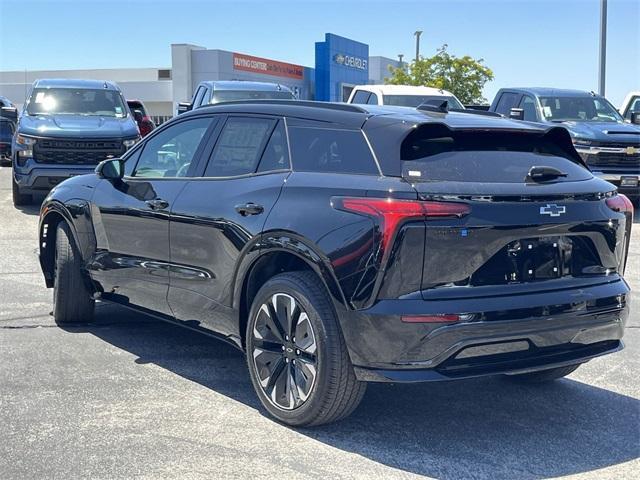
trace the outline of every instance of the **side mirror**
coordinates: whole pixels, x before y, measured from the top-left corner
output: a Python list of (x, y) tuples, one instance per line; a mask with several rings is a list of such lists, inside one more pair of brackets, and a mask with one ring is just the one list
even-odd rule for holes
[(13, 107), (1, 107), (0, 110), (0, 117), (3, 117), (8, 119), (13, 122), (17, 122), (18, 117), (17, 108)]
[(188, 102), (181, 102), (178, 104), (177, 113), (178, 115), (189, 111), (192, 110), (193, 106), (192, 103)]
[(135, 109), (133, 112), (133, 115), (135, 120), (138, 124), (142, 122), (144, 117), (143, 113), (139, 109)]
[(632, 111), (631, 114), (630, 119), (631, 123), (636, 125), (640, 125), (640, 111)]
[(95, 171), (99, 178), (103, 178), (109, 180), (117, 180), (122, 178), (124, 174), (124, 162), (119, 158), (110, 159), (104, 160), (97, 165)]
[(524, 120), (524, 109), (520, 108), (511, 108), (509, 114), (509, 118), (515, 120)]

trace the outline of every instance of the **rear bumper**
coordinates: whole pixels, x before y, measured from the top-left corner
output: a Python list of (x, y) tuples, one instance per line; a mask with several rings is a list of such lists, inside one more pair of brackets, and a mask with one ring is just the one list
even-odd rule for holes
[[(623, 279), (578, 289), (519, 295), (439, 301), (409, 300), (393, 300), (381, 301), (369, 309), (347, 314), (341, 320), (344, 336), (359, 379), (369, 381), (412, 382), (462, 378), (505, 373), (516, 373), (584, 362), (592, 358), (619, 350), (629, 312), (629, 289)], [(401, 316), (432, 313), (474, 313), (474, 319), (452, 324), (434, 324), (402, 323)]]

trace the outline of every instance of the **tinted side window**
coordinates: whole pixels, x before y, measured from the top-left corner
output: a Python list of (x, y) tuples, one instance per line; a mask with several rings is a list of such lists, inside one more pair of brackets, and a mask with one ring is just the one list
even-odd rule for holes
[(496, 107), (497, 112), (508, 116), (511, 108), (515, 107), (518, 96), (516, 93), (504, 92), (501, 96)]
[(367, 102), (368, 104), (377, 105), (378, 103), (378, 98), (377, 94), (373, 93), (372, 92)]
[(369, 98), (370, 94), (370, 92), (365, 91), (361, 90), (357, 90), (353, 98), (351, 103), (356, 104), (366, 104)]
[(269, 141), (266, 146), (259, 164), (257, 172), (263, 172), (275, 170), (288, 169), (289, 167), (289, 157), (285, 129), (282, 121), (280, 121), (273, 132)]
[(203, 86), (199, 86), (197, 90), (194, 98), (193, 107), (194, 108), (198, 107), (201, 103), (206, 90)]
[(135, 177), (181, 177), (185, 176), (205, 133), (211, 124), (213, 118), (196, 118), (174, 124), (151, 138), (144, 146), (133, 175)]
[(537, 117), (535, 103), (533, 98), (525, 94), (521, 102), (519, 107), (523, 109), (524, 118), (522, 118), (526, 121), (538, 121)]
[(289, 132), (294, 169), (298, 171), (370, 174), (375, 175), (379, 173), (374, 159), (361, 131), (357, 130), (347, 130), (307, 127), (290, 127)]
[(222, 177), (242, 175), (255, 172), (263, 150), (275, 123), (275, 120), (262, 118), (236, 117), (231, 117), (227, 121), (217, 141), (205, 172), (205, 177)]
[(630, 120), (631, 118), (631, 113), (636, 111), (640, 111), (640, 97), (634, 97), (630, 103), (628, 108), (626, 112), (625, 113), (625, 119)]

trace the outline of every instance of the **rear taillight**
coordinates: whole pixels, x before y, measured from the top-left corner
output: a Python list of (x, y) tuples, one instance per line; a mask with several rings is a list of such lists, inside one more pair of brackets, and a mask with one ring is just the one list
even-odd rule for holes
[(629, 198), (622, 194), (618, 194), (614, 196), (606, 199), (606, 203), (609, 208), (617, 212), (624, 213), (629, 213), (633, 217), (634, 210), (633, 205)]
[(336, 197), (332, 199), (333, 208), (374, 217), (379, 221), (382, 234), (381, 245), (383, 249), (390, 243), (399, 225), (405, 221), (412, 219), (447, 218), (460, 218), (470, 213), (470, 206), (463, 203), (428, 201), (406, 200), (386, 198)]

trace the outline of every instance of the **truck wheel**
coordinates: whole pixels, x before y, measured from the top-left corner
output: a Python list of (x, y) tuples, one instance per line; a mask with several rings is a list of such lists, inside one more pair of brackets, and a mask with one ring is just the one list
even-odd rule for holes
[(365, 392), (366, 383), (357, 381), (333, 308), (327, 293), (317, 277), (311, 272), (292, 272), (277, 275), (266, 282), (257, 294), (252, 304), (246, 334), (247, 358), (250, 375), (254, 387), (263, 405), (273, 417), (291, 426), (311, 426), (333, 422), (348, 416), (359, 404)]
[(544, 383), (562, 378), (574, 372), (581, 364), (577, 364), (575, 365), (571, 365), (544, 370), (520, 374), (511, 375), (507, 375), (508, 378), (514, 381), (525, 383)]
[(56, 232), (55, 264), (53, 298), (53, 315), (57, 324), (83, 323), (90, 322), (93, 318), (95, 302), (84, 280), (81, 268), (81, 256), (72, 236), (68, 225), (63, 221), (58, 224)]
[(32, 201), (32, 195), (28, 194), (24, 194), (20, 193), (19, 186), (15, 180), (12, 173), (12, 193), (14, 206), (22, 206), (30, 204)]

